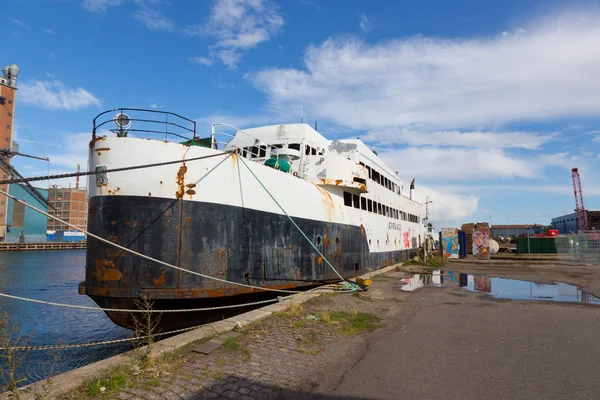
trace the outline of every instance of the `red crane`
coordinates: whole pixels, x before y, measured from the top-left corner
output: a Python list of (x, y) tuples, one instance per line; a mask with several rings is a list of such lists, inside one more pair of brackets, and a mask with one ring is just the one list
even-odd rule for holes
[(578, 168), (572, 168), (572, 176), (576, 206), (575, 211), (577, 213), (577, 217), (579, 228), (579, 230), (587, 230), (588, 228), (587, 212), (585, 208), (582, 190), (580, 177), (579, 173)]

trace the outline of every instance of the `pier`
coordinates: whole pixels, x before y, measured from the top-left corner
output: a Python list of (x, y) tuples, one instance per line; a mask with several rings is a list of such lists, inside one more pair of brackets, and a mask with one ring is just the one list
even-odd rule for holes
[(85, 250), (86, 246), (86, 241), (80, 242), (46, 242), (14, 243), (0, 243), (0, 251), (40, 251), (63, 250)]

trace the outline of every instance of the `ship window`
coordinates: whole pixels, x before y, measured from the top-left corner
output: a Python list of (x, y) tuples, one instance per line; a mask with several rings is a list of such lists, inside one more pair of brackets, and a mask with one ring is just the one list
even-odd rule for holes
[(264, 145), (260, 146), (260, 150), (259, 155), (260, 158), (266, 157), (266, 147), (267, 146)]
[(374, 169), (373, 168), (372, 175), (372, 180), (378, 183), (379, 183), (379, 176), (380, 176), (378, 172)]
[(371, 199), (368, 199), (368, 211), (371, 212), (373, 211), (373, 203)]
[(300, 151), (300, 144), (298, 143), (292, 143), (294, 144), (290, 144), (289, 143), (288, 148)]
[(359, 195), (355, 194), (353, 196), (353, 204), (354, 208), (360, 208), (360, 202)]
[(276, 148), (280, 149), (283, 148), (283, 144), (275, 144), (271, 147)]
[(371, 168), (368, 166), (366, 166), (368, 172), (368, 176), (370, 180), (372, 177), (371, 172)]
[(379, 203), (377, 204), (378, 208), (378, 214), (382, 214), (382, 205)]
[(366, 201), (367, 199), (363, 197), (361, 197), (361, 208), (362, 210), (366, 210), (367, 208), (367, 201)]
[(249, 148), (250, 157), (257, 157), (259, 153), (259, 149), (258, 146), (253, 146)]
[(315, 155), (317, 154), (317, 150), (315, 148), (311, 148), (311, 155)]
[(365, 179), (357, 177), (353, 177), (353, 181), (359, 183), (366, 184), (366, 183)]
[(306, 145), (305, 146), (305, 155), (310, 155), (310, 148), (311, 150), (310, 146)]
[(345, 206), (352, 206), (352, 194), (347, 192), (344, 192), (344, 202)]
[(390, 210), (389, 206), (386, 206), (386, 216), (390, 217), (388, 216), (390, 216)]

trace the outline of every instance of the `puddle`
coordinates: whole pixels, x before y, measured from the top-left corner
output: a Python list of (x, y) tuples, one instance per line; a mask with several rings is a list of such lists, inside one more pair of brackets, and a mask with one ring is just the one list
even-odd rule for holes
[(424, 286), (433, 287), (456, 287), (479, 293), (487, 294), (500, 299), (531, 300), (565, 302), (571, 302), (600, 305), (600, 298), (586, 292), (573, 285), (560, 282), (553, 284), (542, 284), (528, 281), (482, 276), (466, 274), (450, 271), (437, 270), (427, 274), (415, 274), (411, 277), (402, 279), (404, 283), (400, 290), (407, 291), (414, 291)]

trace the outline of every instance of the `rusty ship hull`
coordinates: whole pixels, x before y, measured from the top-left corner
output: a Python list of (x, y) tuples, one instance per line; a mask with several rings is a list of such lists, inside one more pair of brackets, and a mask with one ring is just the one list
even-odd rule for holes
[[(136, 252), (200, 274), (257, 287), (248, 288), (199, 276), (156, 263), (90, 237), (87, 242), (86, 279), (80, 285), (80, 293), (88, 295), (103, 308), (132, 309), (143, 291), (153, 302), (156, 309), (187, 309), (246, 303), (284, 295), (276, 292), (266, 292), (258, 288), (289, 289), (304, 289), (339, 280), (337, 273), (347, 279), (415, 256), (424, 230), (418, 216), (420, 204), (402, 194), (399, 187), (381, 178), (385, 170), (379, 166), (377, 180), (390, 194), (378, 187), (370, 189), (369, 174), (363, 163), (339, 153), (348, 149), (339, 146), (328, 153), (325, 146), (328, 141), (319, 135), (310, 140), (305, 138), (307, 149), (317, 167), (312, 170), (300, 161), (290, 157), (291, 171), (287, 172), (264, 165), (268, 154), (261, 154), (261, 148), (252, 156), (251, 146), (236, 143), (239, 130), (222, 150), (213, 136), (209, 147), (155, 140), (116, 136), (95, 137), (90, 144), (90, 169), (109, 169), (173, 160), (182, 162), (135, 172), (101, 173), (90, 179), (88, 231)], [(208, 313), (164, 313), (161, 318), (163, 327), (176, 328), (210, 321), (242, 310), (237, 308)], [(132, 320), (126, 312), (107, 312), (108, 316), (118, 325), (131, 328)], [(326, 164), (328, 160), (343, 168), (339, 173)], [(278, 134), (279, 143), (300, 140), (283, 138)], [(315, 251), (300, 229), (320, 251)], [(289, 153), (294, 154), (296, 143), (291, 143)], [(201, 156), (212, 158), (186, 162)]]

